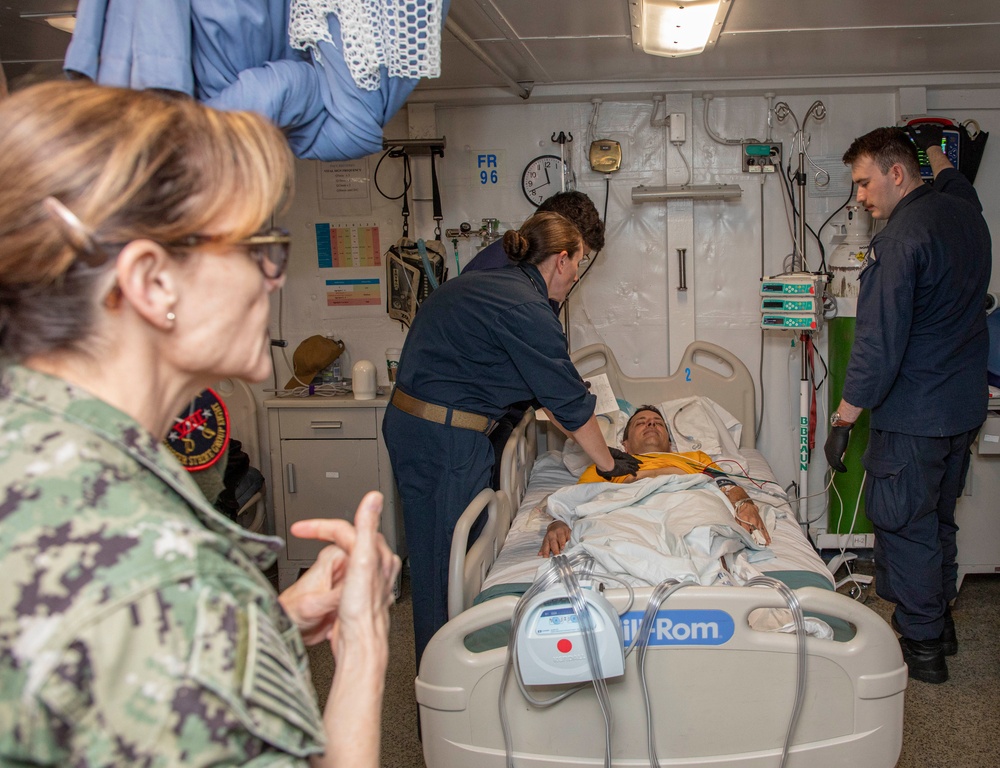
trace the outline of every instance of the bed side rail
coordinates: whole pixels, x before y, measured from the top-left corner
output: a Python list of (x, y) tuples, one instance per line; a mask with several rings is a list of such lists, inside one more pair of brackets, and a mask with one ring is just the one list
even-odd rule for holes
[[(537, 450), (533, 410), (529, 409), (508, 439), (501, 457), (500, 491), (485, 489), (472, 500), (457, 522), (452, 541), (449, 565), (448, 610), (451, 619), (471, 606), (506, 539), (513, 515), (525, 493)], [(485, 527), (471, 547), (468, 541), (472, 527), (485, 508), (488, 516)]]
[[(484, 489), (469, 504), (457, 522), (452, 540), (449, 564), (448, 605), (449, 620), (471, 606), (473, 601), (481, 590), (482, 584), (504, 541), (511, 516), (509, 501), (506, 492)], [(469, 542), (470, 531), (484, 509), (487, 513), (487, 520), (479, 536), (470, 547)]]
[[(512, 516), (518, 509), (526, 491), (533, 465), (537, 455), (537, 436), (535, 428), (534, 409), (529, 409), (507, 440), (501, 458), (500, 487), (507, 495)], [(510, 526), (509, 516), (501, 535), (501, 542)]]

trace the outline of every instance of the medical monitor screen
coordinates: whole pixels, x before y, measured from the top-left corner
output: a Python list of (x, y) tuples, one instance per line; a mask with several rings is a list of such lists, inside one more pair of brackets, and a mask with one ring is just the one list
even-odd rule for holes
[[(942, 150), (955, 168), (959, 168), (959, 131), (956, 129), (944, 129), (943, 133), (941, 146)], [(918, 148), (918, 156), (920, 167), (921, 178), (927, 181), (933, 180), (934, 175), (925, 153), (922, 149)]]

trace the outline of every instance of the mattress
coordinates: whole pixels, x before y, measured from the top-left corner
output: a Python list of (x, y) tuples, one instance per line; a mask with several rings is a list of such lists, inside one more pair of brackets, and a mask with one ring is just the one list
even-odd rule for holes
[[(533, 466), (527, 489), (515, 516), (504, 544), (483, 585), (483, 590), (496, 589), (502, 585), (533, 582), (537, 573), (546, 563), (537, 555), (547, 528), (552, 519), (545, 511), (545, 503), (549, 493), (577, 482), (576, 476), (565, 467), (561, 452), (551, 451), (538, 457)], [(824, 578), (832, 587), (834, 582), (831, 574), (802, 531), (784, 493), (763, 456), (755, 449), (741, 448), (741, 465), (756, 483), (743, 480), (739, 483), (759, 505), (768, 504), (774, 508), (776, 521), (770, 548), (775, 557), (753, 563), (762, 572), (808, 571)], [(720, 461), (720, 466), (730, 472), (739, 471), (737, 467)]]

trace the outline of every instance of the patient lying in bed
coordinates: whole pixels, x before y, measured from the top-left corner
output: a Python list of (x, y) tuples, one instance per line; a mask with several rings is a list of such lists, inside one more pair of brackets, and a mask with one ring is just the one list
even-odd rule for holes
[[(640, 468), (637, 475), (614, 480), (617, 482), (634, 482), (640, 479), (669, 475), (686, 475), (702, 473), (718, 468), (707, 454), (700, 452), (670, 453), (670, 434), (662, 414), (652, 405), (642, 405), (631, 417), (625, 427), (622, 438), (622, 444), (625, 450), (640, 459)], [(742, 488), (726, 478), (717, 478), (716, 482), (734, 508), (736, 521), (762, 546), (769, 544), (771, 539), (756, 504)], [(538, 555), (544, 557), (562, 553), (572, 534), (571, 526), (560, 520), (555, 520), (548, 527)], [(591, 464), (580, 478), (579, 483), (604, 482)]]

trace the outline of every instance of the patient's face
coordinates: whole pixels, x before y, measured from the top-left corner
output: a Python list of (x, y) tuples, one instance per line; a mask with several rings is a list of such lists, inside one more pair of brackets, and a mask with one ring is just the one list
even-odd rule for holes
[(669, 435), (666, 424), (661, 416), (653, 411), (642, 411), (632, 418), (628, 431), (628, 436), (623, 442), (624, 450), (634, 454), (669, 451)]

